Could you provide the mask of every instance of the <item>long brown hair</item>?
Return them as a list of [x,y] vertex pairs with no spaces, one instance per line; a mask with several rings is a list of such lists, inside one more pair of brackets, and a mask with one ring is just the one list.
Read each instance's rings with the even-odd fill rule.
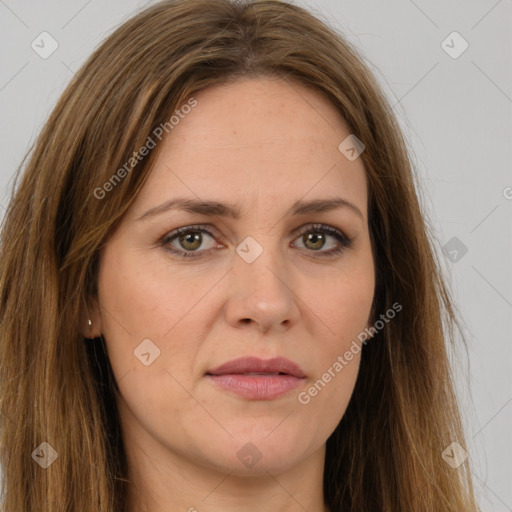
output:
[[[1,455],[5,512],[126,511],[128,476],[115,399],[116,386],[102,340],[86,343],[81,332],[90,298],[95,295],[99,250],[113,231],[145,182],[159,147],[140,160],[132,158],[157,127],[167,123],[171,114],[203,87],[248,77],[273,76],[310,85],[325,94],[366,148],[361,157],[367,173],[370,233],[377,266],[377,281],[372,313],[374,321],[397,301],[404,309],[363,348],[359,377],[347,411],[327,443],[324,477],[324,497],[331,510],[356,512],[435,511],[452,512],[477,511],[468,462],[453,470],[440,455],[453,440],[465,446],[446,348],[454,342],[453,327],[459,323],[433,247],[434,243],[418,198],[417,177],[393,111],[358,51],[319,17],[285,1],[171,0],[152,5],[120,26],[99,46],[69,84],[30,151],[24,173],[20,164],[2,229],[0,253],[0,345]],[[34,461],[33,451],[46,441],[59,456],[46,470]],[[126,170],[113,186],[104,186],[121,167]],[[98,189],[109,191],[102,199]]]

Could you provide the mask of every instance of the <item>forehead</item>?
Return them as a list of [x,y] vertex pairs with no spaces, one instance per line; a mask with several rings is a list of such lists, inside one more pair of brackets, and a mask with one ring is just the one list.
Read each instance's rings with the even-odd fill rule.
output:
[[290,196],[295,201],[310,193],[316,197],[344,193],[359,201],[360,210],[366,210],[366,183],[365,170],[361,160],[349,161],[338,149],[339,144],[350,134],[350,129],[338,111],[319,91],[295,81],[291,82],[274,78],[244,79],[232,84],[211,86],[193,95],[198,103],[159,143],[157,159],[138,201],[146,204],[179,196],[232,201],[251,195],[261,199],[276,200]]
[[291,150],[306,149],[321,144],[331,144],[344,134],[348,135],[350,131],[345,121],[325,96],[320,91],[296,81],[273,78],[254,78],[239,81],[231,84],[212,86],[200,91],[195,96],[198,105],[180,124],[173,129],[168,139],[170,150],[177,146],[192,143],[203,150],[248,149],[269,145],[289,146]]

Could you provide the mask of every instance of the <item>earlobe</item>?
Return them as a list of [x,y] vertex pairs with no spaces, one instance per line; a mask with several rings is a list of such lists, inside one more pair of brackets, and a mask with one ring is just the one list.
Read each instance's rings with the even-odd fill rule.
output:
[[82,334],[83,338],[88,339],[94,339],[95,337],[93,333],[92,332],[92,327],[93,327],[91,319],[88,319],[87,321],[87,325],[85,329],[82,329]]
[[102,329],[101,316],[98,303],[96,299],[92,298],[88,303],[84,311],[83,316],[82,325],[84,326],[83,331],[83,337],[87,339],[92,339],[100,337]]

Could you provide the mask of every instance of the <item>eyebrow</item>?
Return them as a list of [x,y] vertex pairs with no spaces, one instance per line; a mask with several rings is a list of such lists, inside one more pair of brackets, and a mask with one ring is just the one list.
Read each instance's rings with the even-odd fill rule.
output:
[[[141,220],[156,216],[172,210],[182,210],[188,212],[210,216],[227,217],[238,219],[241,217],[241,206],[222,203],[217,201],[209,200],[198,200],[186,198],[176,198],[167,201],[146,211],[136,220]],[[308,201],[300,200],[296,201],[288,210],[284,216],[294,216],[315,213],[325,212],[341,208],[346,208],[359,216],[364,223],[364,216],[359,208],[345,199],[338,197],[333,198],[317,199]]]

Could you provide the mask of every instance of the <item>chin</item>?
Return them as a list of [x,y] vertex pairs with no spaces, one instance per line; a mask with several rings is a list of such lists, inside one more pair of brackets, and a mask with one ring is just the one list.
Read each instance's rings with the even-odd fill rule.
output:
[[[312,443],[307,443],[304,437],[303,429],[283,429],[280,433],[276,430],[269,435],[272,429],[254,427],[248,432],[230,431],[234,438],[226,436],[222,439],[216,439],[210,438],[209,445],[200,451],[203,458],[207,452],[210,456],[208,465],[214,466],[217,470],[241,476],[250,476],[276,474],[287,471],[297,465],[300,460],[310,455],[313,450]],[[272,428],[276,427],[275,421]]]

